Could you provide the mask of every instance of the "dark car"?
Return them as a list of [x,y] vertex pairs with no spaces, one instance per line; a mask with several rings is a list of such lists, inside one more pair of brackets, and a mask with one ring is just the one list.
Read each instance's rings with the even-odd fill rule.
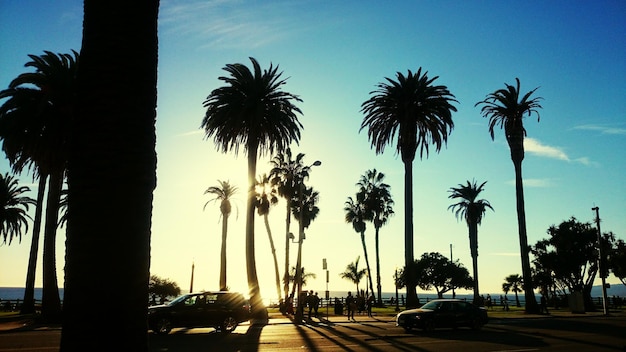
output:
[[224,333],[230,333],[242,322],[249,321],[250,305],[241,293],[219,291],[217,292],[203,292],[187,294],[180,296],[168,304],[149,307],[148,314],[149,329],[158,334],[168,334],[173,328],[180,327],[190,328],[203,327],[213,327]]
[[402,311],[396,317],[396,325],[404,328],[407,332],[414,328],[430,331],[436,328],[446,328],[468,327],[477,330],[488,322],[487,312],[485,308],[476,306],[469,302],[456,299],[437,299],[424,304],[421,308]]

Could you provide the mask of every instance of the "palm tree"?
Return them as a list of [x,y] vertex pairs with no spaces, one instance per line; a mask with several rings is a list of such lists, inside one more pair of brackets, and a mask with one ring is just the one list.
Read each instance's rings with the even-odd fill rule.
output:
[[506,294],[507,293],[512,290],[515,294],[516,304],[517,308],[521,306],[518,295],[518,293],[523,291],[522,286],[523,288],[523,278],[518,274],[513,274],[506,277],[504,283],[502,284],[503,290]]
[[374,292],[373,288],[372,277],[369,262],[365,238],[366,222],[368,219],[372,219],[371,209],[367,208],[360,197],[358,193],[356,202],[352,197],[348,197],[348,199],[344,204],[345,218],[345,222],[352,225],[355,232],[359,233],[366,263],[366,272],[368,275],[369,288],[372,293]]
[[286,219],[285,242],[285,262],[283,279],[284,285],[283,289],[286,297],[289,293],[289,261],[290,243],[292,236],[290,229],[292,205],[292,201],[301,183],[308,179],[310,170],[312,165],[306,167],[303,163],[304,153],[298,153],[295,159],[292,159],[292,153],[289,147],[284,152],[280,152],[269,162],[273,165],[270,173],[271,185],[277,188],[278,194],[286,200]]
[[378,305],[382,307],[382,294],[380,268],[379,243],[379,236],[380,228],[387,223],[390,217],[394,214],[393,207],[394,202],[391,197],[390,190],[390,186],[384,182],[385,175],[375,169],[367,171],[361,178],[357,184],[360,188],[356,199],[363,199],[364,206],[371,210],[372,217],[370,220],[374,223],[375,233],[376,267],[377,291]]
[[[144,1],[132,7],[122,7],[118,2],[98,2],[86,1],[84,7],[83,36],[78,80],[79,84],[76,117],[70,124],[71,136],[68,163],[68,210],[63,318],[60,346],[60,351],[118,350],[121,345],[127,350],[145,352],[149,350],[146,323],[150,269],[150,246],[153,192],[156,185],[156,133],[155,129],[157,90],[157,35],[158,1]],[[111,321],[119,321],[123,310],[122,327],[105,339],[99,337]],[[94,298],[102,298],[115,303],[117,309],[113,309],[107,304],[94,304]],[[115,29],[110,26],[110,18],[115,18]]]
[[204,208],[211,202],[220,202],[220,210],[222,221],[222,232],[220,258],[220,280],[219,285],[221,291],[225,291],[228,290],[227,281],[226,279],[227,275],[226,244],[228,225],[228,219],[232,210],[231,200],[234,194],[238,191],[237,187],[230,184],[229,181],[224,181],[218,180],[219,186],[210,186],[203,194],[210,194],[214,196],[214,198],[205,203]]
[[223,152],[233,151],[237,154],[241,145],[247,154],[248,174],[248,184],[246,214],[246,265],[252,312],[252,316],[263,320],[267,320],[267,311],[263,306],[256,269],[254,231],[254,189],[258,154],[282,152],[288,148],[292,141],[299,142],[301,125],[295,113],[301,113],[300,109],[294,105],[292,101],[302,101],[297,96],[280,89],[287,81],[281,78],[282,72],[278,72],[278,67],[270,64],[270,68],[262,71],[256,59],[250,57],[253,67],[253,72],[243,64],[227,64],[224,70],[229,73],[229,77],[218,77],[227,84],[212,91],[203,104],[207,110],[201,124],[207,139],[213,137],[216,147]]
[[360,292],[359,289],[359,284],[365,274],[366,276],[367,270],[365,269],[358,269],[359,259],[360,261],[360,256],[358,256],[355,261],[350,263],[346,267],[346,269],[343,273],[339,273],[341,278],[346,279],[350,281],[356,285],[356,293]]
[[[0,134],[3,141],[3,148],[15,172],[20,173],[25,167],[34,169],[34,175],[38,175],[40,179],[39,185],[38,207],[43,207],[44,182],[48,179],[48,189],[44,235],[42,314],[49,321],[60,320],[61,308],[56,272],[56,236],[60,196],[66,169],[69,135],[69,123],[73,119],[76,101],[77,83],[78,54],[74,51],[70,54],[56,54],[46,50],[42,56],[29,55],[31,60],[24,65],[35,68],[35,72],[22,73],[9,84],[9,88],[0,92],[0,99],[8,98],[0,109]],[[34,311],[34,301],[31,297],[34,287],[34,275],[39,237],[40,216],[36,214],[35,225],[28,271],[23,312]]]
[[256,206],[258,215],[263,216],[265,225],[269,240],[275,268],[275,277],[278,301],[282,301],[282,297],[280,285],[280,279],[278,263],[271,229],[268,218],[271,206],[276,204],[278,201],[277,191],[276,187],[273,187],[267,174],[262,174],[257,180],[255,191],[256,202],[255,205]]
[[37,201],[22,194],[30,191],[30,188],[26,186],[19,186],[19,180],[7,173],[4,176],[0,173],[0,235],[3,239],[3,243],[6,243],[8,237],[10,245],[14,236],[18,237],[20,243],[22,236],[22,230],[28,232],[28,219],[31,219],[27,212],[30,205],[35,205]]
[[[292,215],[299,220],[299,236],[296,269],[294,285],[298,286],[298,297],[300,297],[303,284],[302,277],[302,245],[305,238],[304,229],[309,227],[313,220],[315,220],[320,211],[316,204],[319,202],[319,192],[315,191],[312,187],[306,187],[302,180],[291,203],[292,205]],[[301,301],[297,304],[300,308]],[[298,313],[303,310],[298,309]]]
[[531,99],[531,95],[536,91],[538,87],[528,92],[520,98],[520,80],[516,78],[516,87],[505,83],[506,89],[500,89],[487,95],[485,99],[475,104],[475,106],[482,105],[481,114],[489,119],[489,130],[492,140],[494,139],[494,127],[504,128],[506,139],[510,148],[511,158],[513,162],[515,171],[516,197],[518,228],[523,279],[526,284],[524,288],[525,294],[525,312],[530,313],[539,313],[539,307],[534,296],[529,255],[530,249],[528,245],[524,202],[522,168],[522,162],[524,158],[524,139],[526,131],[523,125],[523,119],[526,115],[531,116],[534,112],[539,120],[540,116],[538,110],[542,107],[538,102],[544,98],[536,97]]
[[[387,78],[387,83],[377,83],[377,90],[370,92],[374,95],[362,104],[362,111],[365,115],[360,130],[368,127],[368,138],[378,154],[383,153],[386,145],[391,143],[397,134],[396,152],[400,153],[405,171],[404,208],[405,214],[405,266],[408,271],[413,271],[412,265],[414,261],[413,234],[412,166],[418,147],[420,150],[420,160],[425,154],[428,158],[430,144],[434,144],[436,152],[440,152],[441,146],[447,143],[447,139],[454,126],[452,119],[452,113],[457,109],[450,103],[457,102],[446,86],[432,85],[438,77],[430,78],[420,69],[414,74],[409,70],[407,76],[397,71],[397,81]],[[407,272],[407,307],[412,308],[417,307],[419,303],[416,291],[416,276],[411,272]]]
[[448,198],[460,200],[456,203],[451,205],[447,208],[454,211],[457,219],[461,218],[465,219],[468,227],[469,233],[470,250],[473,262],[474,292],[474,303],[478,303],[480,299],[478,280],[478,226],[480,225],[487,208],[494,210],[486,199],[477,199],[487,181],[477,186],[476,181],[470,182],[468,180],[466,185],[459,184],[458,187],[451,187],[449,191],[451,193]]

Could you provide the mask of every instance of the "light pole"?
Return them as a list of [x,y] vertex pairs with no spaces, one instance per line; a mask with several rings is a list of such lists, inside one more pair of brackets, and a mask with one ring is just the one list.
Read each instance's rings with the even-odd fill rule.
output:
[[599,207],[596,206],[591,209],[596,213],[597,234],[598,248],[598,268],[601,278],[602,287],[603,303],[603,314],[608,316],[607,307],[607,299],[606,284],[603,269],[604,269],[603,260],[602,246],[600,224],[599,211]]
[[303,318],[304,302],[302,302],[302,270],[301,266],[302,248],[302,243],[305,238],[304,227],[304,209],[305,205],[304,192],[305,189],[304,180],[312,166],[317,166],[321,165],[321,161],[316,161],[311,165],[303,168],[301,173],[298,178],[299,184],[299,204],[300,208],[299,221],[299,230],[298,249],[296,269],[295,277],[294,279],[297,286],[297,307],[295,315],[295,320],[297,324],[301,323]]

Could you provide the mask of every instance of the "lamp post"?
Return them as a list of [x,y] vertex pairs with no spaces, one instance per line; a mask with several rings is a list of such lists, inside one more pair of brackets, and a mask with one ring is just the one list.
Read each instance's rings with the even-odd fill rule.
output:
[[312,165],[304,167],[298,178],[299,184],[299,204],[300,208],[299,221],[299,228],[298,251],[294,285],[297,285],[297,308],[295,314],[295,320],[297,324],[302,323],[304,306],[302,300],[302,270],[301,266],[302,248],[302,243],[305,238],[304,227],[304,209],[305,205],[304,192],[305,188],[304,181],[305,176],[308,176],[308,172],[312,166],[317,166],[321,165],[321,161],[315,161]]

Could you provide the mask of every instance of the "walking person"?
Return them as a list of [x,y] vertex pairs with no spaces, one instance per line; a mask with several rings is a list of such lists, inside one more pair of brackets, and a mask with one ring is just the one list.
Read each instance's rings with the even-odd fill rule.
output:
[[374,304],[375,300],[373,294],[370,294],[367,299],[366,303],[367,307],[367,311],[368,317],[372,317],[372,308]]
[[313,308],[315,318],[316,317],[318,317],[318,311],[320,304],[320,299],[317,291],[315,294],[312,298]]
[[348,292],[348,296],[346,298],[346,304],[347,310],[348,320],[354,320],[354,313],[356,309],[356,302],[354,298],[351,293],[352,292]]

